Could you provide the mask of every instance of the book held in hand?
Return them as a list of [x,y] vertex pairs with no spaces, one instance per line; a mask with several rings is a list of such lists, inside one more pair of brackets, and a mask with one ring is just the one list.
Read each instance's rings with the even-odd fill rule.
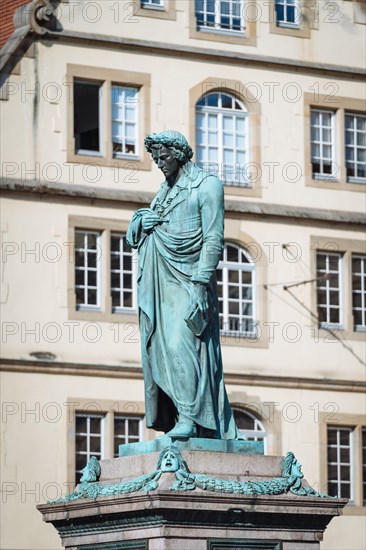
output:
[[191,329],[195,336],[199,337],[203,334],[206,329],[208,325],[208,320],[203,315],[198,305],[196,305],[189,311],[188,315],[184,319],[188,327]]

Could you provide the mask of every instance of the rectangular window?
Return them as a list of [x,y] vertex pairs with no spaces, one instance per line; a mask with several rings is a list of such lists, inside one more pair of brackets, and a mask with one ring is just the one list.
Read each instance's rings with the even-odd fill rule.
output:
[[352,300],[353,322],[355,331],[366,331],[366,256],[352,254]]
[[75,484],[79,484],[82,471],[91,456],[95,456],[99,460],[104,458],[104,424],[105,416],[102,414],[92,414],[76,413],[75,420]]
[[132,156],[137,157],[138,153],[138,116],[139,94],[138,88],[121,86],[113,84],[111,92],[112,108],[112,133],[113,155],[116,159],[124,156]]
[[345,116],[345,152],[347,176],[347,181],[353,183],[366,183],[366,116],[364,115],[348,113],[346,111]]
[[299,27],[301,19],[301,8],[298,0],[275,0],[275,4],[276,22],[277,26],[292,27]]
[[77,309],[98,309],[100,306],[100,267],[99,263],[101,247],[100,246],[100,232],[85,230],[75,230],[75,283],[76,305]]
[[164,8],[164,0],[141,0],[141,6],[142,8],[159,9]]
[[101,140],[100,136],[101,124],[100,120],[101,114],[100,102],[101,96],[101,82],[95,82],[74,80],[74,125],[75,153],[82,154],[91,154],[101,153],[100,148]]
[[328,476],[328,494],[340,498],[347,498],[354,501],[353,490],[353,473],[354,469],[353,458],[353,433],[354,429],[350,427],[343,427],[327,426],[327,454]]
[[122,309],[132,310],[136,309],[136,299],[137,291],[136,287],[137,273],[137,262],[136,253],[127,246],[125,235],[117,233],[111,233],[111,287],[112,305],[113,311],[118,311]]
[[333,142],[334,128],[334,112],[326,111],[315,109],[311,109],[311,157],[313,177],[325,176],[326,177],[332,177],[334,159],[334,146]]
[[143,421],[141,417],[130,417],[115,415],[114,418],[114,457],[119,457],[119,445],[130,443],[134,443],[143,440],[142,433],[143,435]]
[[196,12],[197,26],[198,30],[206,29],[223,31],[238,32],[244,33],[245,27],[245,23],[243,15],[244,7],[244,0],[196,0]]
[[320,327],[332,328],[336,325],[339,327],[342,323],[342,303],[341,280],[342,254],[338,253],[317,252],[316,258],[317,262],[317,302],[318,318]]

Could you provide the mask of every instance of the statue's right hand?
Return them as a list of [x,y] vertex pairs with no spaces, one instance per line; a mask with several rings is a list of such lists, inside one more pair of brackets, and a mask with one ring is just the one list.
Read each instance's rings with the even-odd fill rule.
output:
[[155,226],[161,223],[161,219],[157,214],[152,211],[149,211],[142,216],[142,220],[141,220],[143,231],[147,232],[151,231]]

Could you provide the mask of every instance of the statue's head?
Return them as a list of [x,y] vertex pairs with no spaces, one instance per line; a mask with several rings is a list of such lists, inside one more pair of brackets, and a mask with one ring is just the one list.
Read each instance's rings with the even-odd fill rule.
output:
[[167,180],[171,179],[175,180],[178,174],[192,157],[193,156],[193,152],[186,139],[182,134],[176,131],[166,131],[161,133],[148,135],[145,139],[145,147],[151,154],[154,161],[161,170]]
[[168,130],[163,132],[150,134],[145,138],[144,143],[146,150],[153,155],[153,151],[158,151],[164,148],[169,150],[173,158],[177,160],[181,166],[187,163],[193,157],[193,151],[184,135],[177,131],[172,130]]
[[91,456],[88,462],[82,471],[83,473],[82,477],[80,478],[80,482],[93,482],[98,480],[101,474],[101,468],[99,463],[96,457],[95,456]]
[[183,470],[188,472],[187,467],[178,449],[174,446],[170,446],[163,449],[164,450],[160,453],[159,460],[157,465],[157,469],[163,472],[174,472],[178,470]]
[[282,461],[282,477],[290,477],[294,476],[300,478],[305,477],[301,470],[301,465],[292,452],[288,452]]

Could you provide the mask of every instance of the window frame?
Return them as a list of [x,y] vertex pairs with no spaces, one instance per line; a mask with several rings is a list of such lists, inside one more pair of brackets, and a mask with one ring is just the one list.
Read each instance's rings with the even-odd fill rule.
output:
[[[352,302],[352,315],[354,320],[353,313],[355,309],[359,312],[359,309],[364,320],[364,325],[357,325],[353,322],[353,327],[355,332],[366,332],[366,286],[364,281],[362,277],[366,277],[366,255],[359,254],[355,253],[351,253],[351,280]],[[354,289],[353,284],[353,278],[354,274],[353,267],[353,259],[361,259],[361,287],[360,291]],[[354,306],[353,297],[353,293],[361,294],[361,306]]]
[[[278,27],[294,29],[298,29],[301,27],[302,21],[301,4],[301,0],[275,0],[275,4],[276,24]],[[286,13],[286,19],[287,17],[287,12],[288,8],[294,6],[295,8],[295,19],[293,22],[285,20],[279,20],[277,16],[277,12],[276,7],[278,5],[282,5],[284,9],[284,13]],[[300,14],[298,13],[300,10]],[[298,17],[296,17],[297,13]]]
[[233,412],[237,412],[243,414],[247,416],[253,420],[255,425],[257,423],[260,427],[259,429],[249,430],[242,430],[238,427],[239,433],[245,437],[252,437],[254,441],[263,441],[264,449],[264,455],[268,454],[268,434],[262,420],[259,418],[252,412],[247,409],[236,404],[230,406]]
[[[213,33],[243,36],[245,36],[246,30],[246,24],[243,13],[246,0],[237,0],[240,5],[240,9],[241,13],[239,17],[240,21],[240,30],[234,29],[226,29],[221,26],[222,24],[221,2],[230,3],[236,0],[213,0],[218,3],[220,10],[215,7],[214,16],[214,26],[200,25],[198,22],[197,12],[198,14],[197,5],[197,1],[202,1],[204,4],[203,11],[199,13],[204,14],[204,18],[207,22],[207,17],[208,13],[213,13],[207,11],[207,0],[194,0],[195,2],[195,7],[196,27],[199,32],[213,32]],[[231,13],[228,17],[233,20],[233,15]]]
[[[346,139],[346,135],[347,131],[349,131],[346,127],[346,122],[345,124],[344,147],[345,152],[346,166],[346,177],[347,183],[352,183],[357,184],[366,185],[366,177],[350,176],[347,175],[347,158],[346,149],[351,146],[347,144]],[[365,114],[350,112],[352,111],[345,110],[344,115],[344,121],[346,121],[346,117],[349,116],[357,117],[361,117],[365,119],[365,125],[366,123],[366,116]],[[359,147],[357,143],[353,143],[353,149],[356,154]],[[355,127],[353,134],[357,136],[358,129]],[[362,164],[355,159],[353,164]],[[365,133],[365,141],[366,139],[366,128],[363,132]],[[366,145],[361,147],[366,149]],[[365,165],[366,167],[366,160]]]
[[[331,145],[331,152],[330,163],[332,167],[332,172],[329,174],[323,171],[321,172],[314,172],[312,167],[312,176],[314,180],[326,181],[329,180],[337,180],[336,175],[333,174],[333,168],[336,164],[337,159],[336,154],[336,138],[335,119],[336,111],[329,109],[310,108],[310,148],[314,142],[311,136],[313,126],[311,122],[311,117],[312,113],[317,113],[321,116],[323,120],[323,114],[329,114],[331,117],[330,132],[331,130],[331,138],[330,142],[324,142],[321,136],[319,141],[314,143],[319,144],[321,151],[319,158],[319,163],[324,165],[325,158],[322,153],[324,145]],[[320,134],[324,128],[322,122],[319,126]],[[313,157],[311,153],[311,162],[313,166]]]
[[[222,107],[198,106],[196,103],[196,118],[195,122],[196,132],[196,139],[198,129],[197,118],[200,113],[204,116],[206,121],[210,116],[215,116],[217,125],[217,164],[219,169],[220,165],[223,169],[216,174],[222,182],[224,186],[231,187],[248,188],[252,188],[251,182],[237,183],[235,175],[234,180],[226,179],[224,169],[224,150],[230,150],[233,154],[233,158],[238,151],[235,144],[230,149],[224,146],[223,140],[224,130],[224,119],[225,115],[233,118],[235,123],[237,119],[242,119],[244,123],[244,131],[245,149],[239,151],[243,153],[245,160],[244,166],[250,164],[249,152],[250,154],[250,137],[248,129],[249,125],[249,114],[243,102],[239,100],[232,94],[221,90],[209,92],[200,97],[200,101],[210,95],[217,94],[220,96],[225,95],[229,97],[240,105],[242,110]],[[210,149],[209,137],[208,139],[209,129],[204,134],[205,142],[203,146],[196,144],[196,152],[197,158],[199,148],[206,150]],[[235,128],[231,134],[235,139],[237,135]],[[234,166],[240,165],[234,157]],[[222,99],[219,98],[219,103],[222,103]],[[202,164],[197,159],[197,164]],[[210,164],[209,160],[206,164]]]
[[[248,262],[249,268],[247,269],[242,269],[239,267],[248,265],[244,263],[238,263],[221,260],[220,261],[216,269],[222,269],[222,304],[223,314],[222,312],[223,323],[225,323],[225,317],[227,317],[227,323],[231,313],[228,312],[229,299],[228,294],[228,288],[229,284],[227,278],[227,274],[230,268],[241,273],[243,271],[252,273],[252,308],[253,326],[254,330],[251,332],[243,333],[239,331],[226,330],[224,329],[220,330],[220,336],[229,337],[234,337],[250,339],[254,340],[258,338],[258,333],[256,329],[258,323],[257,318],[257,302],[256,279],[256,268],[255,263],[251,260],[249,252],[245,248],[245,247],[234,242],[225,240],[225,249],[227,245],[234,247],[246,255],[250,261]],[[239,313],[239,325],[241,322],[241,317]],[[240,288],[240,281],[238,285]]]
[[67,455],[65,477],[66,481],[65,486],[65,494],[72,492],[75,486],[76,462],[75,458],[76,448],[76,414],[97,415],[103,415],[104,419],[104,435],[103,460],[114,458],[114,415],[126,416],[141,420],[142,424],[142,441],[155,439],[155,432],[147,428],[145,422],[145,406],[144,402],[136,401],[123,401],[99,399],[90,398],[68,397],[66,403],[68,413],[65,427],[67,444]]
[[299,25],[289,24],[284,24],[278,25],[277,23],[276,0],[270,0],[268,7],[269,11],[269,32],[272,34],[277,34],[291,37],[307,39],[311,39],[311,29],[318,29],[318,24],[316,11],[314,8],[314,4],[313,0],[297,0],[297,4],[299,5],[300,13]]
[[144,6],[141,0],[136,4],[138,5],[134,4],[134,16],[141,17],[148,17],[156,19],[162,19],[176,21],[176,0],[163,0],[163,6],[161,7],[156,6],[156,7],[148,5]]
[[257,25],[258,13],[255,5],[253,1],[247,2],[247,0],[242,1],[245,8],[245,14],[247,16],[247,20],[245,20],[244,13],[242,16],[245,28],[244,32],[236,31],[232,31],[225,29],[214,29],[208,28],[198,29],[198,24],[196,14],[196,0],[189,0],[189,37],[192,39],[204,40],[214,42],[223,42],[227,44],[240,44],[250,46],[257,46]]
[[[343,273],[344,267],[343,254],[342,252],[338,252],[322,250],[317,250],[316,255],[316,264],[320,254],[327,256],[326,263],[329,263],[328,257],[338,257],[338,281],[339,285],[338,289],[339,303],[339,322],[330,322],[332,321],[319,322],[319,327],[324,329],[337,330],[344,330],[344,292]],[[330,303],[329,294],[331,289],[327,279],[326,281],[325,288],[323,286],[321,290],[325,289],[326,295],[326,303],[320,305],[323,307],[325,306],[328,318],[328,312],[333,309]],[[320,307],[317,299],[317,313],[319,318],[319,307]],[[319,290],[319,281],[317,281],[317,290]],[[317,269],[317,276],[318,274],[318,267]]]
[[[310,238],[310,262],[311,270],[316,278],[317,266],[316,260],[317,252],[334,253],[342,253],[342,262],[341,293],[343,297],[342,305],[343,311],[342,325],[336,326],[332,323],[327,327],[319,326],[319,337],[326,339],[330,337],[329,333],[329,329],[333,328],[339,331],[341,337],[345,339],[358,340],[364,341],[364,331],[354,330],[352,299],[352,255],[366,255],[366,242],[354,239],[342,239],[335,237],[316,236],[312,235]],[[317,302],[317,285],[315,282],[311,287],[311,309],[314,313],[318,311]]]
[[[209,77],[190,89],[190,100],[189,141],[193,150],[197,151],[196,136],[196,104],[203,96],[210,92],[222,92],[232,96],[245,106],[247,114],[247,157],[249,159],[249,166],[261,166],[261,104],[252,94],[250,90],[244,84],[239,81],[225,80],[225,87],[221,85],[222,77]],[[248,176],[253,175],[251,187],[236,185],[224,185],[225,195],[235,195],[255,197],[262,197],[261,178],[256,175],[253,169]]]
[[344,515],[365,515],[365,505],[363,501],[362,448],[362,430],[366,428],[365,420],[363,415],[356,415],[344,413],[340,414],[336,413],[320,412],[319,417],[319,440],[320,482],[320,492],[327,493],[328,483],[328,464],[327,441],[328,427],[345,428],[349,428],[353,430],[353,435],[351,444],[351,459],[353,459],[353,468],[351,468],[351,474],[353,481],[353,501],[349,502],[343,511]]
[[[135,443],[144,441],[144,427],[143,423],[144,417],[140,416],[124,414],[114,412],[113,419],[113,445],[115,445],[117,439],[121,439],[122,440],[122,436],[116,435],[114,425],[116,418],[123,419],[125,420],[126,431],[124,444]],[[128,441],[129,433],[128,434],[129,422],[131,420],[138,421],[138,432],[139,430],[138,440]],[[118,456],[115,456],[114,452],[114,458],[118,458]],[[121,440],[121,444],[123,444]]]
[[[75,471],[75,479],[77,473],[82,471],[76,469],[76,455],[86,455],[86,459],[85,466],[89,460],[91,456],[96,456],[100,454],[99,460],[102,460],[106,458],[106,431],[105,427],[106,419],[106,414],[97,412],[81,412],[77,410],[75,412],[75,464],[74,473]],[[100,443],[101,450],[100,453],[92,452],[90,450],[90,438],[91,434],[90,429],[90,418],[101,418]],[[87,452],[76,452],[76,437],[81,434],[86,435],[87,447]],[[85,434],[80,432],[76,432],[76,421],[77,417],[85,417],[87,420],[87,430]]]
[[[138,318],[137,295],[137,284],[135,279],[133,282],[133,292],[135,292],[134,300],[135,308],[121,308],[114,310],[112,306],[111,283],[111,236],[113,233],[122,234],[126,234],[129,223],[128,221],[78,216],[69,216],[68,229],[68,245],[70,249],[69,253],[68,268],[68,319],[104,321],[129,323],[133,329],[132,333],[130,334],[131,342],[138,338]],[[100,260],[100,306],[98,309],[94,307],[90,308],[76,308],[75,285],[75,263],[74,259],[75,249],[75,231],[84,229],[90,231],[99,231],[101,251]],[[137,252],[134,248],[132,252],[136,257],[131,260],[136,264],[133,268],[133,272],[136,280],[137,274],[137,265],[138,261]],[[130,212],[126,212],[127,217]]]
[[[364,100],[335,95],[335,91],[330,82],[329,95],[317,94],[316,90],[312,93],[304,92],[304,132],[305,154],[305,165],[304,169],[305,181],[305,185],[319,189],[328,189],[344,191],[354,191],[364,193],[366,192],[366,182],[362,182],[354,183],[347,180],[345,153],[345,113],[360,114],[364,114]],[[336,170],[332,177],[326,176],[321,176],[314,178],[312,170],[311,153],[311,109],[334,111],[334,137],[335,149],[334,153]]]
[[[76,309],[79,311],[99,311],[101,306],[101,296],[102,292],[100,263],[98,261],[98,250],[101,251],[101,232],[93,230],[77,228],[75,229],[74,238],[76,242],[76,233],[84,233],[84,243],[85,241],[85,235],[96,235],[96,266],[95,270],[96,274],[96,304],[82,304],[78,305],[76,302]],[[80,288],[84,288],[84,296],[85,294],[85,289],[89,289],[89,285],[78,285],[75,280],[75,292],[78,287]],[[85,271],[89,271],[89,267],[85,261],[84,263],[84,269],[81,270],[84,271],[84,284],[85,282]],[[86,259],[90,249],[88,248],[81,249],[86,251],[85,257]],[[77,267],[75,261],[75,278],[76,280],[76,275]],[[77,252],[76,245],[75,243],[75,252]]]
[[[69,95],[67,103],[67,162],[82,164],[91,164],[116,168],[129,168],[133,167],[138,170],[151,170],[151,161],[150,156],[143,146],[144,137],[149,133],[150,123],[150,109],[151,101],[150,97],[151,79],[151,74],[80,65],[67,64],[66,82],[69,87]],[[74,125],[74,81],[97,82],[101,84],[99,117],[100,121],[100,152],[85,152],[77,153],[75,148]],[[138,88],[139,92],[138,127],[138,145],[139,155],[131,155],[127,154],[122,157],[113,156],[112,131],[112,106],[111,97],[113,85],[120,85],[124,87]]]

